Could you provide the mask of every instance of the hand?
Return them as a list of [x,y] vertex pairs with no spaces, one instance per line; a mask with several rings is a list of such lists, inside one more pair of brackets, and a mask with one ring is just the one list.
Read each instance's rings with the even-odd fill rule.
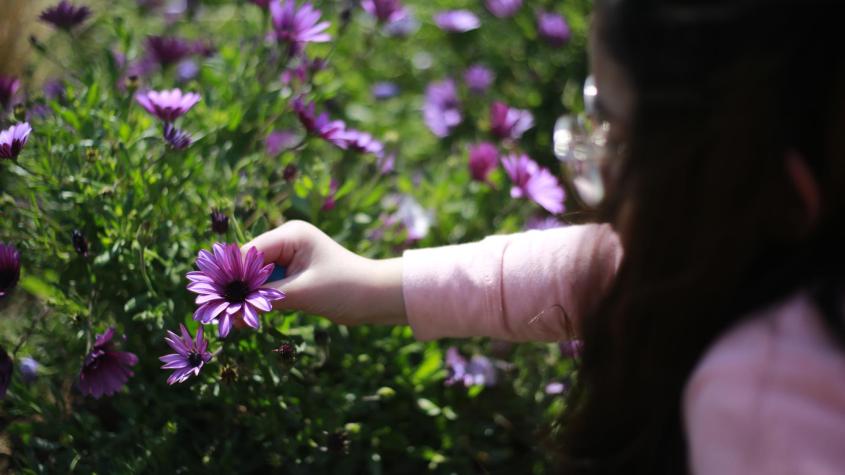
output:
[[268,283],[270,287],[281,289],[287,296],[285,300],[274,303],[276,308],[284,310],[299,310],[328,318],[336,323],[350,325],[370,323],[383,324],[407,324],[401,287],[402,269],[402,258],[376,261],[359,256],[347,250],[313,225],[302,221],[290,221],[275,229],[261,235],[242,247],[243,252],[253,246],[264,253],[265,263],[275,263],[287,268],[287,277],[281,281]]

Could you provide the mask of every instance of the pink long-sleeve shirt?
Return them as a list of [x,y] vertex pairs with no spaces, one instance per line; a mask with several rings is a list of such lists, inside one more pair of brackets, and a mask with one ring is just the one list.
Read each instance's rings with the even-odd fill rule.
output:
[[[817,310],[806,294],[799,293],[755,313],[721,336],[706,353],[688,380],[683,397],[683,418],[687,435],[692,475],[824,475],[845,474],[845,351],[827,334]],[[492,236],[478,243],[408,251],[403,257],[403,292],[408,320],[418,340],[446,337],[486,336],[515,341],[553,341],[573,338],[572,332],[610,284],[623,254],[617,237],[608,226],[589,225],[503,236]]]

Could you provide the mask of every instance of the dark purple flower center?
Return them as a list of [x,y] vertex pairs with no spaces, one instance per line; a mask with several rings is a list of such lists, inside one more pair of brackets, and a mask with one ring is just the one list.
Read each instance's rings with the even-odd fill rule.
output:
[[0,291],[8,290],[15,286],[17,283],[19,275],[18,269],[14,266],[2,266],[0,269]]
[[203,361],[201,356],[197,351],[192,351],[187,355],[187,360],[189,364],[193,369],[201,365]]
[[235,280],[227,284],[224,289],[226,300],[233,302],[243,302],[250,293],[250,288],[247,283],[239,280]]

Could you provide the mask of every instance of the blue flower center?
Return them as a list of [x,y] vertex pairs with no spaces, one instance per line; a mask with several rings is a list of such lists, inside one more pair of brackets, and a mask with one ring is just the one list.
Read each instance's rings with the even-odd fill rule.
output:
[[244,281],[236,280],[227,284],[224,289],[226,300],[230,302],[243,302],[250,293],[250,288]]

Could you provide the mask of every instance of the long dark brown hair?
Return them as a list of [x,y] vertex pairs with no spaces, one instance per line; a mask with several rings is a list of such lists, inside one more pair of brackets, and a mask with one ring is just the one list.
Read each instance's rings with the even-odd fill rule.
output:
[[[570,395],[559,450],[564,474],[680,474],[688,472],[681,402],[683,389],[697,363],[715,339],[754,310],[781,300],[801,289],[811,291],[831,333],[845,342],[840,286],[845,254],[845,39],[841,33],[841,9],[835,1],[709,0],[598,0],[596,8],[599,41],[628,74],[634,90],[634,112],[625,146],[619,148],[618,167],[605,207],[609,220],[618,222],[621,209],[626,209],[621,237],[625,254],[613,287],[594,314],[585,318],[581,326],[585,344],[576,387]],[[817,221],[808,224],[806,209],[785,166],[785,157],[792,152],[802,156],[819,184],[822,205]]]

